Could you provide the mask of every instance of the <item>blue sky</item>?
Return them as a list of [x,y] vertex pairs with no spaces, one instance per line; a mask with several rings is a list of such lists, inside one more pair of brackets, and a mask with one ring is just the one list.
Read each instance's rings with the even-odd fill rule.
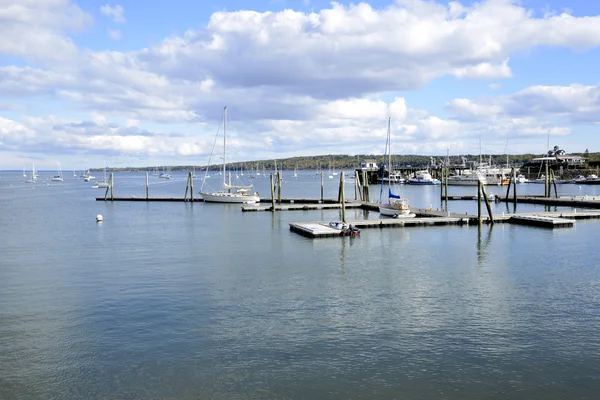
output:
[[370,154],[383,153],[388,116],[392,116],[392,152],[403,154],[477,154],[481,137],[485,153],[501,154],[507,146],[510,153],[544,153],[549,134],[551,143],[573,152],[600,151],[600,84],[596,69],[600,61],[600,3],[585,1],[496,0],[452,2],[414,0],[350,2],[294,0],[201,2],[189,0],[163,2],[68,0],[4,0],[0,28],[4,40],[0,47],[0,169],[20,168],[35,161],[37,166],[52,168],[58,160],[66,169],[111,165],[125,166],[206,164],[225,104],[230,109],[230,156],[232,160],[256,160],[320,154]]

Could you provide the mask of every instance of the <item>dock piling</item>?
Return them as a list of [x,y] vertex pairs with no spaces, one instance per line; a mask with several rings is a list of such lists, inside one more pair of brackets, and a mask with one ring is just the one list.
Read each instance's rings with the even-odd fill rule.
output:
[[278,199],[278,203],[281,204],[281,188],[282,184],[281,175],[281,171],[277,171],[277,187]]
[[271,211],[275,212],[275,192],[273,175],[271,173],[270,178],[270,182],[271,200],[272,205],[271,207]]
[[148,172],[146,172],[146,187],[145,185],[146,193],[146,200],[148,200],[149,196],[149,185],[148,176]]
[[340,191],[341,203],[342,223],[346,223],[345,202],[344,172],[340,172]]
[[480,181],[478,181],[477,189],[478,193],[477,198],[478,204],[477,209],[478,223],[480,224],[482,223],[481,208],[481,192],[482,182]]
[[321,197],[321,202],[325,201],[324,200],[324,175],[322,170],[321,173],[321,193],[320,191]]
[[494,223],[494,220],[491,208],[488,197],[485,190],[485,186],[481,183],[481,189],[486,206],[487,209],[490,222],[493,226]]

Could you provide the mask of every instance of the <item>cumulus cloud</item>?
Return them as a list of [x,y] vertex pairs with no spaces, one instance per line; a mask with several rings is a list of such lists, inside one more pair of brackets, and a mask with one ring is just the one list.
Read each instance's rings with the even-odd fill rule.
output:
[[123,15],[124,14],[124,10],[122,6],[121,5],[117,5],[113,7],[107,4],[100,7],[101,12],[106,16],[111,17],[114,22],[119,23],[124,23],[125,19]]
[[530,118],[545,120],[556,120],[571,124],[587,123],[600,124],[600,85],[592,86],[574,84],[567,86],[533,86],[522,90],[510,95],[485,98],[477,100],[463,99],[454,99],[448,103],[447,109],[453,113],[457,119],[465,121],[493,121],[499,118],[523,119]]
[[[449,102],[446,109],[451,118],[411,108],[402,96],[389,101],[402,90],[411,90],[445,75],[467,80],[496,80],[511,78],[510,57],[517,52],[544,45],[583,49],[600,46],[600,17],[576,17],[566,13],[538,16],[515,1],[491,0],[465,4],[452,2],[447,5],[419,0],[401,0],[380,9],[365,3],[346,5],[334,3],[328,8],[313,12],[286,10],[278,12],[234,11],[213,13],[205,27],[168,37],[151,47],[128,52],[78,49],[68,35],[89,26],[92,18],[70,0],[16,1],[0,0],[0,33],[7,39],[0,42],[0,54],[25,60],[15,65],[0,66],[0,93],[20,99],[41,96],[60,102],[68,111],[91,115],[88,119],[50,122],[50,117],[41,117],[42,123],[22,116],[13,122],[32,132],[44,132],[59,147],[72,147],[84,151],[114,147],[114,151],[149,155],[155,147],[174,155],[199,155],[206,151],[211,134],[205,127],[217,127],[224,104],[230,106],[232,126],[240,128],[237,138],[233,132],[232,145],[241,157],[254,158],[269,151],[281,154],[382,151],[388,115],[392,117],[394,141],[400,151],[431,151],[447,145],[458,149],[462,140],[488,132],[527,135],[550,129],[565,135],[572,131],[564,126],[571,122],[597,122],[597,87],[572,85],[567,87],[535,86],[510,95],[478,99],[458,98]],[[123,6],[104,4],[100,12],[117,22],[124,22]],[[195,138],[179,129],[186,124],[191,131],[202,126]],[[546,123],[540,123],[540,117],[548,118]]]
[[70,0],[0,0],[0,38],[0,55],[4,54],[13,57],[20,57],[26,60],[39,61],[59,61],[68,59],[77,53],[77,48],[71,40],[64,33],[80,31],[92,23],[92,17],[81,9]]

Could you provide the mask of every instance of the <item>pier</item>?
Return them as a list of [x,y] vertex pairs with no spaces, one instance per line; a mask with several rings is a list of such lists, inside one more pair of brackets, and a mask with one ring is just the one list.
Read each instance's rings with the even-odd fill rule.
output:
[[[566,228],[573,227],[577,220],[592,219],[600,219],[600,211],[588,211],[584,212],[571,211],[567,212],[544,212],[503,215],[494,215],[494,221],[500,223],[508,223],[549,228]],[[347,221],[347,224],[360,229],[385,228],[403,228],[429,226],[478,225],[477,216],[467,215],[458,216],[453,212],[451,217],[443,216],[419,217],[419,209],[410,209],[417,214],[417,218],[382,219]],[[293,222],[289,224],[291,231],[310,238],[323,238],[340,236],[340,230],[329,226],[328,222],[320,222]],[[482,223],[490,223],[489,217],[485,217]],[[435,213],[444,213],[436,211]]]

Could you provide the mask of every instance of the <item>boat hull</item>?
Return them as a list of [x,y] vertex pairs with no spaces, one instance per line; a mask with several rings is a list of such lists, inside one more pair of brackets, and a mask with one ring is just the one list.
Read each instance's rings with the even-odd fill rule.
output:
[[206,202],[225,203],[235,203],[239,204],[250,203],[256,203],[260,202],[260,197],[257,195],[249,195],[237,193],[218,192],[216,193],[201,193],[200,194]]
[[416,214],[404,211],[405,210],[397,210],[390,208],[380,206],[379,211],[380,215],[392,217],[400,219],[401,218],[413,218],[417,215]]
[[431,180],[427,180],[413,179],[415,178],[411,179],[410,178],[409,183],[412,185],[439,185],[440,183],[440,181],[436,179]]

